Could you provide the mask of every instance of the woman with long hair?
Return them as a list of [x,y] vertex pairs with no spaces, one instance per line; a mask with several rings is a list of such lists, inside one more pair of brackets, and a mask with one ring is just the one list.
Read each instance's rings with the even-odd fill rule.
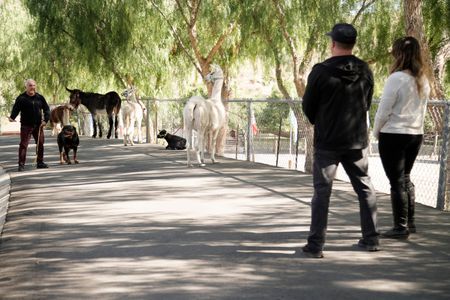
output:
[[408,36],[396,40],[393,45],[391,53],[394,59],[391,69],[391,73],[385,84],[379,107],[376,113],[373,134],[379,141],[379,151],[383,166],[391,187],[390,192],[394,222],[394,227],[381,235],[385,237],[390,238],[407,239],[410,233],[416,233],[416,226],[414,221],[415,191],[414,185],[411,181],[410,174],[423,140],[423,123],[430,91],[429,84],[423,73],[423,65],[419,42],[413,37]]

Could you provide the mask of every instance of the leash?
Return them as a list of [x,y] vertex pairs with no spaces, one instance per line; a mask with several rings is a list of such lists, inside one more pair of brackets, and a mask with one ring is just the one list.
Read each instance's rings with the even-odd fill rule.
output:
[[38,150],[40,139],[41,133],[41,129],[43,132],[43,127],[42,122],[40,126],[39,124],[38,137],[38,139],[37,139],[35,152],[36,154],[34,162],[34,164],[38,165],[37,164]]

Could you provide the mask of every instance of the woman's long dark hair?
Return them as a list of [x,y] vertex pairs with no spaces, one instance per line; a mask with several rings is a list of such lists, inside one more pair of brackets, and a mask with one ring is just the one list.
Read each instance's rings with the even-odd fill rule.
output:
[[394,58],[394,62],[391,68],[391,73],[399,71],[409,71],[411,75],[415,77],[419,95],[422,96],[422,92],[423,86],[422,82],[423,70],[423,64],[419,42],[414,37],[408,36],[397,39],[394,43],[392,49],[392,54]]

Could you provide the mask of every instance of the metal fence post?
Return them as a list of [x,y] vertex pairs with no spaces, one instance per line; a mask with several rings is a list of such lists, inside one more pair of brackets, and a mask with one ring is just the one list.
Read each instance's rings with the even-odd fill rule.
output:
[[300,128],[299,124],[297,121],[296,131],[297,129],[296,144],[296,151],[295,156],[296,154],[295,165],[295,170],[298,170],[298,154],[299,150],[298,152],[300,132],[299,128]]
[[235,158],[237,161],[238,157],[239,143],[239,123],[237,126],[236,135],[236,139],[235,154]]
[[436,208],[443,210],[445,209],[446,203],[450,200],[449,196],[450,190],[449,192],[450,184],[449,180],[450,164],[449,155],[448,155],[450,140],[450,107],[448,102],[445,102],[445,108],[444,112],[445,114],[445,118],[442,136],[442,145],[440,157],[440,166],[439,177],[438,192]]
[[252,102],[250,99],[247,103],[247,147],[246,151],[247,161],[251,161],[251,149],[253,149],[252,127],[251,121],[252,107]]
[[146,101],[146,108],[147,112],[146,117],[146,143],[150,143],[150,124],[151,120],[150,115],[150,101],[148,98]]
[[276,167],[278,167],[279,155],[280,151],[281,135],[282,122],[283,120],[282,116],[280,116],[280,119],[278,131],[277,145],[276,152]]

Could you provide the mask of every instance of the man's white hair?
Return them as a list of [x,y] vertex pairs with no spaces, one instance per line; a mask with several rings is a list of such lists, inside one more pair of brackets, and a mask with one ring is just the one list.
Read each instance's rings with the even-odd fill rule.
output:
[[36,84],[36,81],[34,79],[28,78],[30,79],[26,79],[24,83],[26,88],[27,84],[28,86],[28,83],[32,82]]

